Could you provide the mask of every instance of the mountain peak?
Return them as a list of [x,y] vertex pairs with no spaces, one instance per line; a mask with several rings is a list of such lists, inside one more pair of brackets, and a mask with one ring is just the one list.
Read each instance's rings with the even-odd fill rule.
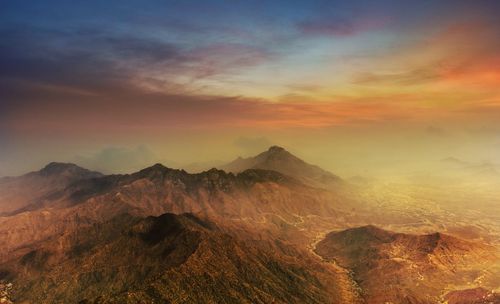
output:
[[266,151],[275,153],[278,152],[287,152],[285,148],[275,145],[272,146]]
[[52,162],[48,164],[38,172],[40,175],[47,176],[57,175],[65,173],[76,174],[83,174],[91,176],[100,176],[101,174],[97,172],[93,172],[77,165],[72,163]]
[[259,159],[258,162],[275,161],[281,161],[286,162],[290,161],[299,162],[304,162],[289,152],[284,148],[279,146],[271,146],[268,150],[263,152],[255,157]]
[[351,239],[362,240],[366,242],[387,242],[392,240],[394,233],[373,225],[364,225],[366,226],[357,227],[344,230],[339,232],[335,232],[330,235],[333,237],[338,237],[343,238],[348,240]]
[[352,230],[356,230],[366,232],[371,234],[382,233],[388,232],[388,231],[374,225],[370,224],[367,225],[355,228],[352,228]]
[[276,171],[282,174],[293,178],[309,185],[321,187],[328,187],[337,184],[340,180],[340,178],[329,172],[324,170],[317,166],[307,163],[294,155],[282,147],[274,145],[263,152],[253,157],[245,158],[239,158],[230,163],[223,166],[221,168],[229,172],[238,173],[250,169],[260,169]]
[[74,168],[78,167],[78,166],[72,163],[53,162],[51,162],[48,164],[43,168],[39,171],[46,172],[52,172],[64,170],[70,168]]
[[149,167],[149,169],[156,170],[164,170],[168,169],[167,167],[160,163],[157,163]]
[[160,163],[157,163],[149,167],[147,167],[133,174],[144,176],[150,176],[162,175],[167,172],[173,170],[175,170],[167,167]]

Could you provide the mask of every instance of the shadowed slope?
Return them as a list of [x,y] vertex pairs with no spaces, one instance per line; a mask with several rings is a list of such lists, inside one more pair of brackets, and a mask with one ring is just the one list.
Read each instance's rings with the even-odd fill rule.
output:
[[97,303],[213,303],[340,303],[335,295],[334,288],[318,277],[309,262],[262,249],[254,242],[245,242],[223,232],[213,223],[201,220],[190,214],[177,215],[165,214],[158,217],[139,218],[127,215],[118,216],[110,221],[67,234],[55,240],[42,243],[38,248],[19,258],[4,265],[10,274],[8,279],[14,283],[15,300],[20,301],[26,300],[38,303],[70,302]]
[[214,169],[198,174],[190,174],[182,170],[173,170],[158,164],[129,175],[113,175],[82,180],[74,183],[63,189],[52,194],[51,198],[30,206],[29,211],[19,213],[6,217],[0,217],[0,240],[5,248],[0,254],[0,261],[11,255],[12,251],[53,236],[59,233],[85,227],[93,223],[104,221],[124,212],[140,216],[160,215],[168,212],[178,214],[189,212],[197,214],[205,218],[217,218],[223,221],[233,220],[238,221],[244,220],[263,225],[268,224],[267,215],[271,214],[278,217],[283,221],[295,222],[298,216],[312,214],[334,216],[338,211],[334,208],[335,194],[306,186],[291,178],[274,171],[254,169],[235,174]]

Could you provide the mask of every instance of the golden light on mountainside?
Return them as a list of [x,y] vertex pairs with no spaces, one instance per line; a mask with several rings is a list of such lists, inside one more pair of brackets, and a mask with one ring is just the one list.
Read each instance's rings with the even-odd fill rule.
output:
[[493,0],[470,1],[454,0],[428,1],[392,0],[370,1],[171,1],[93,1],[75,2],[51,1],[0,1],[0,293],[0,303],[397,303],[500,304],[500,4]]

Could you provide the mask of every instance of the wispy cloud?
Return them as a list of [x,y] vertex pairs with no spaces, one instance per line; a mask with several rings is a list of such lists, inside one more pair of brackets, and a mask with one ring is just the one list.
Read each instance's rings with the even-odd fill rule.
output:
[[93,154],[85,156],[81,155],[76,156],[73,161],[81,166],[105,173],[118,172],[124,172],[126,173],[136,171],[160,161],[158,157],[149,147],[142,145],[134,148],[116,147],[107,147]]
[[200,46],[188,46],[145,37],[141,38],[103,31],[89,29],[76,31],[59,31],[31,29],[27,30],[8,29],[0,32],[3,38],[0,44],[0,86],[6,89],[3,94],[19,97],[34,89],[66,90],[79,91],[86,94],[110,94],[131,86],[162,90],[168,89],[172,93],[184,90],[193,90],[198,80],[232,74],[242,69],[261,64],[271,59],[271,55],[268,51],[254,46],[237,43],[216,43]]
[[386,17],[360,16],[353,18],[345,18],[333,17],[323,17],[319,19],[313,19],[300,22],[297,25],[298,30],[304,34],[309,35],[332,36],[349,36],[356,35],[363,32],[379,29],[388,23],[390,19]]
[[373,73],[369,72],[359,73],[354,77],[353,82],[357,84],[382,84],[405,85],[418,85],[423,83],[427,83],[434,80],[439,79],[440,75],[436,69],[432,68],[420,68],[418,69],[412,69],[408,71],[401,72],[395,73]]

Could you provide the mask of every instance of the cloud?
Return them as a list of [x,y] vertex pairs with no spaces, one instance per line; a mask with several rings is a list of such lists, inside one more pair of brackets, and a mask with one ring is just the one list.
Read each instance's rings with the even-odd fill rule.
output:
[[80,155],[75,157],[74,162],[84,167],[99,171],[105,173],[114,173],[118,172],[123,173],[130,173],[151,165],[159,161],[158,156],[150,150],[147,146],[142,145],[132,149],[121,147],[109,147],[89,156],[82,156]]
[[386,74],[366,72],[364,73],[359,73],[354,77],[353,82],[357,84],[384,84],[407,85],[416,85],[433,81],[440,78],[440,74],[436,69],[432,68],[421,68],[417,69],[413,69],[406,71],[398,73],[386,73]]
[[[354,124],[376,124],[394,121],[412,120],[436,114],[439,110],[423,107],[417,103],[423,100],[438,100],[434,91],[424,96],[425,92],[395,93],[384,96],[332,98],[326,97],[330,86],[318,87],[300,83],[289,87],[291,94],[272,100],[238,96],[238,91],[229,97],[202,90],[206,84],[224,88],[224,81],[238,81],[239,77],[230,77],[252,67],[262,65],[276,58],[270,48],[251,41],[244,43],[221,39],[208,39],[199,43],[185,39],[190,43],[172,42],[169,35],[139,35],[133,31],[127,33],[93,28],[59,30],[44,30],[27,26],[23,29],[0,28],[2,39],[0,43],[0,127],[13,136],[21,134],[51,136],[61,135],[70,136],[81,134],[100,136],[104,135],[137,133],[141,135],[191,129],[238,127],[273,128],[291,127],[316,128]],[[437,77],[471,83],[470,70],[446,74],[447,69],[423,67],[396,73],[359,73],[354,81],[358,83],[409,85],[430,82]],[[312,19],[296,24],[302,32],[316,35],[350,35],[384,26],[385,18],[362,18],[358,15],[352,18],[340,17]],[[489,57],[494,65],[485,65],[484,71],[478,67],[477,73],[489,77],[492,84],[498,84],[498,74],[494,70],[499,61]],[[493,111],[499,114],[493,101],[491,106],[473,107],[468,113],[490,116]],[[457,113],[440,111],[443,117]],[[362,90],[353,92],[351,96],[363,95]],[[415,48],[415,52],[420,52],[422,48]],[[452,95],[448,90],[442,94]],[[470,108],[463,107],[464,112]]]
[[218,74],[225,72],[229,72],[235,69],[257,65],[263,63],[272,58],[271,53],[262,48],[258,48],[253,46],[243,44],[231,43],[217,43],[195,48],[186,53],[186,57],[190,61],[186,64],[190,66],[196,78],[202,78]]
[[[30,98],[29,93],[36,89],[69,91],[98,95],[108,94],[134,86],[146,90],[168,91],[171,93],[196,90],[196,81],[211,77],[218,82],[222,81],[218,76],[236,73],[242,69],[261,64],[272,57],[266,49],[240,43],[214,42],[207,44],[194,46],[170,42],[155,38],[142,37],[93,29],[66,31],[54,30],[3,28],[0,32],[2,39],[0,43],[0,83],[3,99],[21,97]],[[32,92],[36,98],[40,92]]]
[[352,36],[364,32],[378,29],[384,26],[389,20],[388,18],[360,17],[353,18],[352,16],[348,18],[330,17],[331,16],[318,19],[307,20],[297,23],[297,27],[300,32],[307,35],[320,36]]
[[400,102],[404,97],[392,96],[380,97],[373,99],[365,98],[361,100],[352,98],[336,99],[329,102],[310,102],[306,101],[276,102],[262,99],[208,95],[168,94],[159,92],[150,93],[132,87],[124,88],[109,95],[88,96],[60,90],[52,91],[25,99],[18,99],[8,105],[8,110],[3,116],[2,123],[13,136],[59,136],[70,137],[77,136],[106,137],[120,135],[145,135],[152,136],[186,130],[233,128],[246,128],[271,129],[287,127],[313,128],[355,124],[378,124],[390,121],[410,119],[423,114],[419,111],[409,109]]
[[[0,84],[15,84],[16,86],[9,90],[16,96],[15,88],[24,89],[30,89],[36,86],[41,86],[66,88],[96,94],[119,88],[128,86],[132,76],[132,72],[129,66],[118,64],[116,56],[121,56],[151,59],[153,46],[145,46],[141,49],[136,41],[132,40],[128,50],[123,47],[124,42],[116,39],[112,41],[102,37],[95,37],[90,33],[62,33],[58,31],[36,31],[30,32],[23,30],[13,30],[11,31],[2,31],[2,40],[0,44]],[[51,44],[62,44],[59,47]],[[173,54],[170,49],[167,54]],[[155,46],[160,50],[160,46]]]
[[308,93],[314,93],[324,89],[323,87],[319,85],[309,84],[291,84],[286,87],[293,91],[303,92]]

